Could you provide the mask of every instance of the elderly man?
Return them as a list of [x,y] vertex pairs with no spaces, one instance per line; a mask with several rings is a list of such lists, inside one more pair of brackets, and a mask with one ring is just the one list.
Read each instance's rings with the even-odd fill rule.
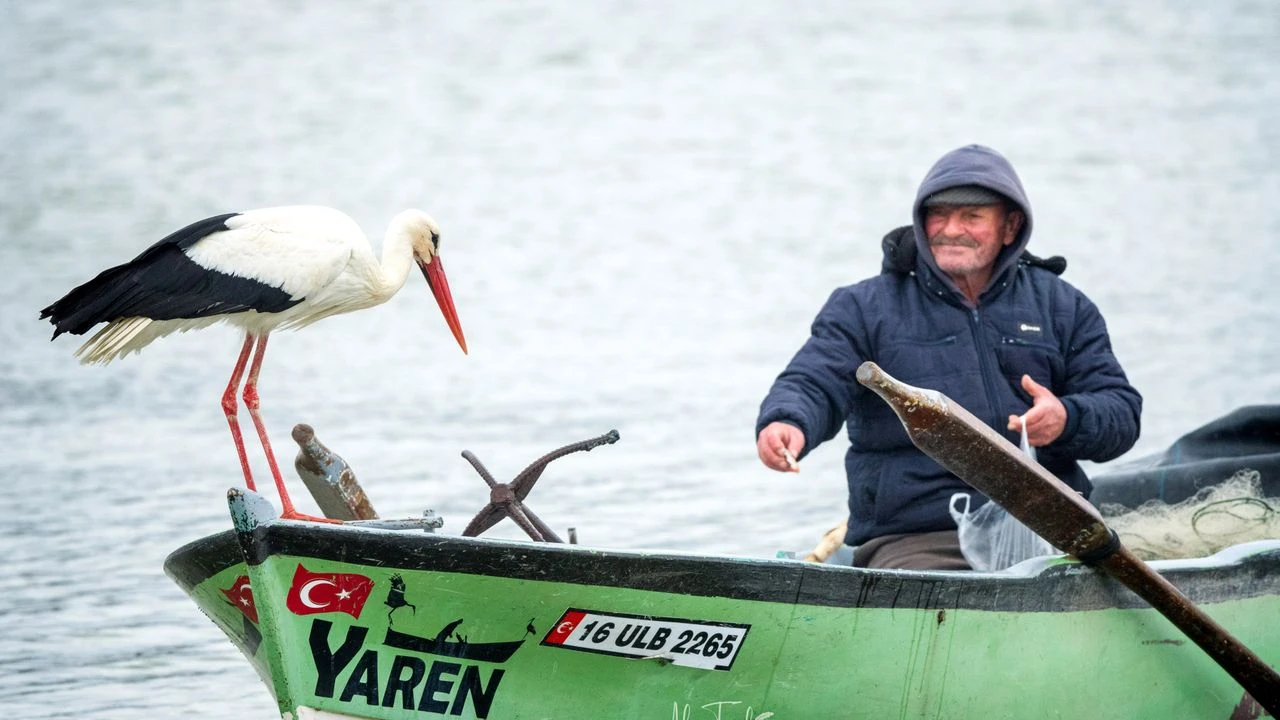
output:
[[892,231],[883,240],[884,260],[881,275],[835,290],[812,324],[811,336],[776,380],[762,404],[756,426],[758,456],[766,466],[779,471],[797,471],[795,461],[846,425],[850,446],[845,457],[849,515],[845,543],[855,546],[854,564],[865,568],[968,569],[948,507],[953,492],[976,492],[914,447],[889,407],[853,379],[858,365],[870,359],[904,382],[941,391],[1017,443],[1024,423],[1039,462],[1071,487],[1087,495],[1092,487],[1077,460],[1108,461],[1130,449],[1139,435],[1141,400],[1113,353],[1103,318],[1090,299],[1059,277],[1067,264],[1060,258],[1041,260],[1026,251],[1032,228],[1031,206],[1010,162],[990,148],[972,144],[947,153],[927,173],[916,194],[913,225]]

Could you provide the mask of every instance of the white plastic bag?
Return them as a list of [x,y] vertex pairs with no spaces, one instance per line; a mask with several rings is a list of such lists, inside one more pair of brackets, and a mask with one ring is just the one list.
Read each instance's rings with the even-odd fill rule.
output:
[[[975,570],[984,571],[1002,570],[1029,558],[1057,553],[1053,546],[1011,515],[994,501],[989,501],[977,510],[970,511],[970,493],[954,493],[950,500],[950,513],[958,528],[961,551],[966,560]],[[1022,434],[1022,449],[1034,462],[1035,452],[1028,442],[1024,422]]]
[[1021,424],[1021,451],[1025,454],[1034,462],[1036,459],[1036,449],[1029,444],[1025,420],[1025,416],[1020,418]]
[[972,568],[981,571],[994,571],[1004,569],[1032,557],[1056,554],[1056,550],[1046,541],[1029,528],[1012,516],[1002,507],[994,501],[989,501],[976,510],[970,511],[970,493],[956,493],[951,496],[950,512],[958,527],[961,552]]

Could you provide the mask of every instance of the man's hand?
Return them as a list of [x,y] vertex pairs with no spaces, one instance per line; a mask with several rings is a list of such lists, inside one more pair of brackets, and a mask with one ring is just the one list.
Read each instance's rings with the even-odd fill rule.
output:
[[765,466],[780,472],[800,472],[796,459],[805,447],[806,440],[802,431],[793,425],[781,422],[772,422],[760,431],[757,441],[757,450],[759,458]]
[[1021,433],[1023,418],[1025,418],[1028,441],[1031,446],[1038,447],[1048,445],[1058,438],[1065,428],[1067,417],[1065,406],[1049,389],[1037,383],[1028,375],[1023,375],[1021,382],[1023,389],[1031,395],[1033,403],[1031,408],[1020,418],[1016,415],[1009,415],[1008,430]]

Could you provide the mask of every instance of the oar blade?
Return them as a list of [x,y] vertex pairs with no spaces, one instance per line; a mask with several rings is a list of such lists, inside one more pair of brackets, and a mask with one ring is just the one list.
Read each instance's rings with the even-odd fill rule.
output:
[[1108,546],[1113,537],[1095,507],[1059,479],[1031,460],[1013,444],[941,393],[911,386],[893,379],[873,362],[865,362],[856,373],[858,381],[879,395],[896,413],[914,444],[945,468],[995,501],[1054,546],[1068,553],[1086,556]]

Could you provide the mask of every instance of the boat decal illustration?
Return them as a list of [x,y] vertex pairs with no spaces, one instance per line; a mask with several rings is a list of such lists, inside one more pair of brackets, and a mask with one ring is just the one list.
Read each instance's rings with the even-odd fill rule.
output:
[[393,613],[403,607],[409,607],[416,616],[416,605],[409,602],[406,596],[408,589],[400,575],[393,575],[385,604],[389,607],[388,616],[389,624],[384,637],[384,644],[391,647],[418,653],[475,661],[495,663],[505,663],[523,643],[529,635],[537,635],[531,618],[527,624],[524,634],[517,640],[474,642],[461,629],[466,619],[460,618],[450,621],[431,637],[392,628],[390,624],[394,622]]
[[388,608],[388,622],[392,622],[392,616],[395,610],[405,607],[409,607],[414,615],[416,615],[416,605],[408,602],[405,597],[406,586],[400,574],[394,574],[389,578],[390,586],[385,604]]

